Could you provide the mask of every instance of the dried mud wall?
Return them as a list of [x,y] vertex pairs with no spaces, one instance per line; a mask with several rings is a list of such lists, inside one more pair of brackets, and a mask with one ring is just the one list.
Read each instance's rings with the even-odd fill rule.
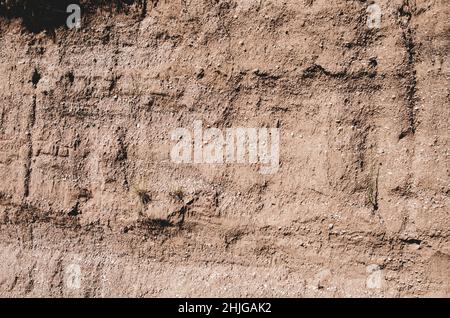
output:
[[[367,27],[367,1],[163,0],[121,3],[114,7],[85,0],[81,28],[72,30],[40,20],[30,20],[29,11],[1,9],[0,26],[0,296],[100,297],[105,296],[287,296],[291,297],[352,296],[450,296],[449,120],[450,90],[450,1],[377,1],[382,13],[380,29]],[[278,127],[280,132],[280,168],[275,174],[261,175],[258,164],[182,165],[172,162],[170,132],[178,127],[192,128],[195,120],[201,120],[204,127]]]

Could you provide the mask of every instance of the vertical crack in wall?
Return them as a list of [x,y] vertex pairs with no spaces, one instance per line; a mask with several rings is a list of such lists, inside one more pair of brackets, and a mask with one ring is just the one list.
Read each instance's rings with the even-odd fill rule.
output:
[[32,166],[33,146],[32,135],[32,131],[34,127],[36,118],[36,95],[34,95],[33,98],[31,107],[28,119],[27,132],[26,130],[27,153],[25,165],[24,189],[23,197],[24,201],[29,195],[30,181],[32,169],[31,164]]
[[406,100],[408,109],[408,113],[409,129],[414,134],[416,129],[415,108],[417,99],[416,97],[417,87],[417,80],[415,66],[415,46],[411,29],[409,27],[403,34],[404,43],[407,49],[408,57],[408,82],[406,96]]
[[5,107],[7,106],[3,105],[2,106],[2,107],[0,115],[0,134],[3,134],[4,132],[4,127]]
[[[406,90],[405,101],[407,109],[408,123],[409,127],[401,132],[399,136],[399,140],[411,134],[414,135],[416,131],[416,117],[415,110],[417,99],[417,76],[415,68],[417,53],[416,46],[414,40],[414,32],[410,24],[412,16],[414,1],[404,0],[402,5],[398,11],[398,20],[402,30],[402,37],[406,52],[406,72],[405,76],[406,80]],[[404,168],[408,173],[404,181],[404,187],[408,187],[413,184],[412,179],[415,172],[413,169],[413,162],[415,154],[415,143],[410,141],[407,146],[406,156],[407,160]],[[405,219],[404,215],[404,219],[401,224],[400,233],[402,233],[406,229],[410,221],[408,215]]]
[[143,0],[142,3],[140,18],[141,21],[144,20],[147,14],[147,9],[148,5],[147,4],[147,0]]
[[413,36],[413,31],[410,25],[410,21],[412,17],[410,0],[405,0],[398,12],[399,16],[399,20],[402,30],[402,36],[407,55],[407,64],[406,75],[407,81],[406,94],[405,98],[406,100],[408,123],[408,129],[401,132],[399,139],[403,138],[410,133],[414,134],[416,130],[416,125],[415,110],[417,99],[416,95],[417,91],[417,79],[415,67],[416,57],[416,47]]
[[119,136],[117,139],[118,147],[118,151],[117,155],[115,159],[118,164],[119,162],[121,173],[122,171],[123,177],[123,185],[127,192],[128,191],[130,190],[129,186],[128,173],[128,147],[125,140],[127,131],[125,129],[125,133],[124,131],[119,131]]

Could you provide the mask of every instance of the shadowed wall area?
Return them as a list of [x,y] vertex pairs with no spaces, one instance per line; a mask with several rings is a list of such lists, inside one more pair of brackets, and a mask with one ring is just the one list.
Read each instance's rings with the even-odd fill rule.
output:
[[137,5],[143,10],[146,6],[147,0],[113,0],[109,1],[105,0],[21,0],[0,0],[0,14],[11,19],[16,18],[21,18],[27,30],[35,33],[44,30],[50,31],[61,26],[65,25],[68,14],[65,9],[71,4],[76,4],[81,6],[83,12],[89,14],[94,12],[99,7],[105,10],[127,11],[127,8],[131,5]]

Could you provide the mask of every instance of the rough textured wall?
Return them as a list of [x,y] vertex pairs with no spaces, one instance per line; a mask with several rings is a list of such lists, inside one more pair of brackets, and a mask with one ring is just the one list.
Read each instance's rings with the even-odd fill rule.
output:
[[[28,28],[19,14],[2,14],[0,24],[0,296],[314,296],[450,296],[449,120],[450,90],[450,2],[446,0],[377,1],[382,10],[381,28],[367,28],[367,1],[283,0],[158,0],[132,4],[113,9],[90,3],[78,31],[65,28]],[[194,120],[201,120],[204,127],[278,127],[280,131],[280,170],[275,174],[261,175],[258,164],[182,165],[172,163],[170,131],[178,127],[192,128]],[[70,283],[75,270],[82,284]]]

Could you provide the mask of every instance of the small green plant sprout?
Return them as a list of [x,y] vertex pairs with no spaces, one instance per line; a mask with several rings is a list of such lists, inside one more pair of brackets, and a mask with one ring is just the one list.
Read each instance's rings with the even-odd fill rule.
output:
[[174,190],[170,192],[169,191],[169,196],[174,200],[178,202],[184,201],[185,193],[182,188],[178,188]]
[[151,197],[148,191],[140,187],[132,187],[133,191],[137,196],[139,199],[139,200],[144,206],[150,203],[151,201]]
[[368,181],[367,192],[367,204],[371,206],[372,208],[372,212],[374,213],[379,208],[378,199],[378,185],[380,168],[381,164],[378,167],[376,174],[375,174],[372,169],[372,172],[370,176],[370,180]]

